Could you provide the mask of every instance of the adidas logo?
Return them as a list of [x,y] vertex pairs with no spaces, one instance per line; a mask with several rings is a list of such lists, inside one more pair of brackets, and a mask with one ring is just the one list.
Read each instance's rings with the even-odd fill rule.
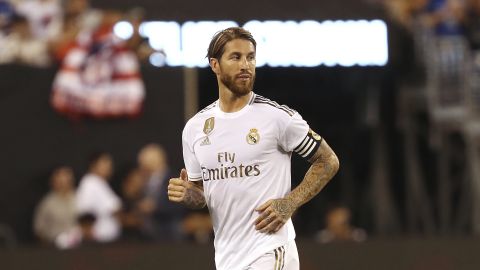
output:
[[209,136],[205,137],[205,139],[201,142],[200,146],[209,145],[211,144],[208,137]]

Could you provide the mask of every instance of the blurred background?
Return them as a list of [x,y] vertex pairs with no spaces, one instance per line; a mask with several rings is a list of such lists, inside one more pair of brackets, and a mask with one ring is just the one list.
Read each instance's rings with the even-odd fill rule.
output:
[[[168,202],[166,191],[168,179],[177,176],[182,167],[181,134],[185,122],[199,110],[217,99],[217,83],[205,57],[208,43],[215,32],[230,26],[243,26],[252,32],[258,43],[258,64],[255,92],[298,110],[312,128],[328,141],[341,160],[341,170],[322,192],[293,215],[302,269],[479,269],[480,197],[480,0],[420,0],[254,1],[230,2],[220,1],[30,0],[0,0],[0,223],[0,269],[214,269],[212,228],[207,210],[191,211]],[[296,156],[292,158],[293,186],[300,182],[310,164]]]

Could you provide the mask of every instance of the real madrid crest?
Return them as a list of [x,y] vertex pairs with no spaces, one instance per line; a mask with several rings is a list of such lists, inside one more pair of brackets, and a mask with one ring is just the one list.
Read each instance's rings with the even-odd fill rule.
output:
[[253,145],[258,143],[260,139],[260,136],[257,129],[253,128],[252,128],[248,134],[246,138],[248,144]]

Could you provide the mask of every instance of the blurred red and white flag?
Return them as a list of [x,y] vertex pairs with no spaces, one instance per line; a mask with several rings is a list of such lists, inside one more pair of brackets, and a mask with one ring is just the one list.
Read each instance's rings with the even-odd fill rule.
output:
[[135,116],[140,113],[145,95],[145,89],[141,75],[137,55],[126,46],[125,42],[113,35],[110,27],[99,29],[93,33],[83,33],[79,36],[75,45],[66,55],[54,81],[51,102],[54,108],[61,113],[74,117],[89,116],[96,118],[107,118]]

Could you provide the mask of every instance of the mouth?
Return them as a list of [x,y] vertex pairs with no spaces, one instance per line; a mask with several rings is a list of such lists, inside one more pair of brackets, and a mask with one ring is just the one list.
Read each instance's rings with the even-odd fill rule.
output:
[[245,73],[235,76],[237,77],[237,79],[244,81],[246,81],[252,78],[253,77],[249,74]]

